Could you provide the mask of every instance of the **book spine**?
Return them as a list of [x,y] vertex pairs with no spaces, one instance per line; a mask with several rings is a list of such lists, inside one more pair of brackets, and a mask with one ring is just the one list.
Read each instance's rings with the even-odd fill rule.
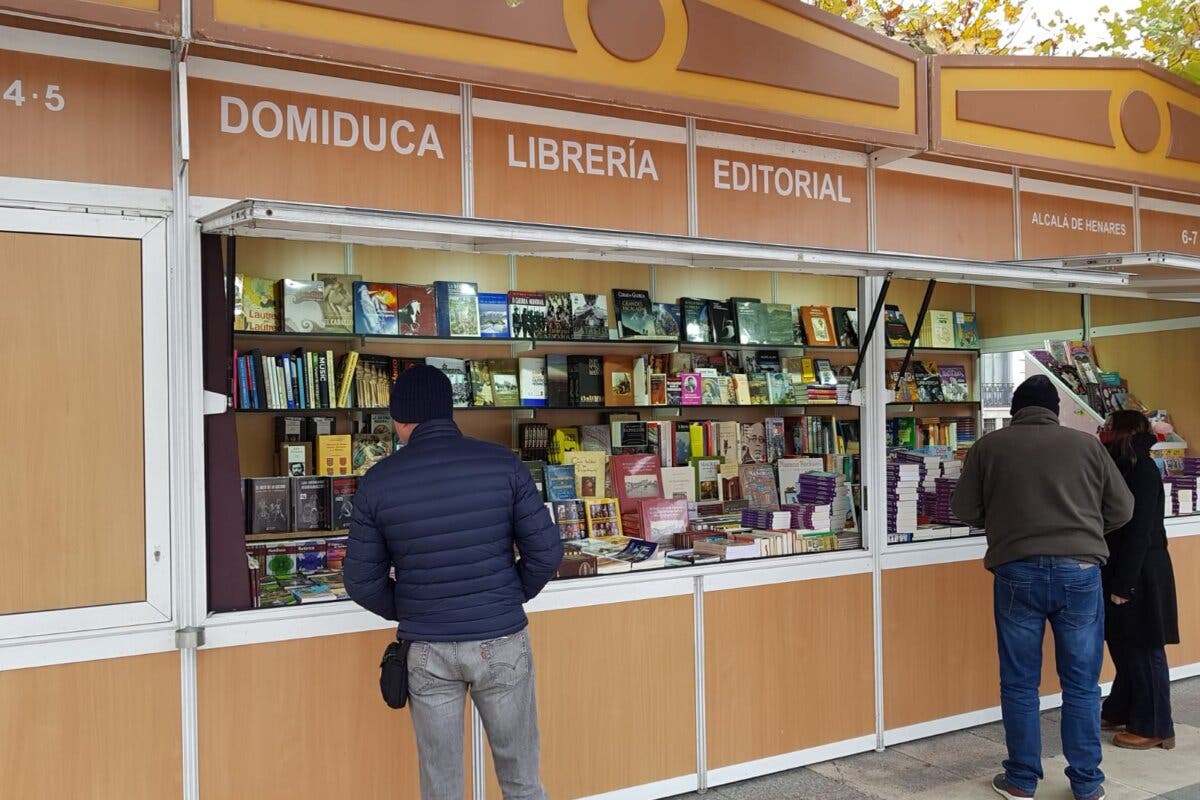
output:
[[337,383],[336,378],[336,362],[332,351],[328,349],[325,353],[325,380],[326,384],[325,397],[325,408],[334,408],[336,405]]
[[286,394],[284,390],[282,376],[282,366],[277,356],[265,356],[270,373],[272,384],[272,392],[274,400],[273,408],[278,409],[287,409]]
[[254,409],[260,409],[256,378],[255,359],[253,355],[241,356],[245,367],[247,381],[248,407]]
[[449,337],[450,333],[449,296],[448,284],[444,282],[435,282],[435,300],[437,336],[442,337]]
[[318,402],[320,408],[329,408],[328,395],[327,370],[325,360],[325,354],[322,352],[315,354],[316,362],[316,372],[315,372],[318,389]]
[[292,361],[297,387],[297,407],[301,409],[308,409],[308,403],[309,391],[306,372],[303,355],[302,351],[292,355]]
[[338,407],[346,408],[349,400],[351,385],[353,381],[358,361],[358,355],[357,351],[351,351],[346,355],[343,369],[343,373],[338,392]]
[[275,407],[274,403],[273,386],[273,364],[268,362],[268,357],[260,354],[256,358],[259,382],[262,391],[260,392],[263,409],[271,409]]
[[314,353],[304,352],[305,368],[305,372],[307,381],[308,401],[308,408],[313,409],[319,408],[319,388],[317,384],[315,365],[314,361],[316,354]]
[[240,356],[236,358],[238,390],[237,395],[238,408],[244,409],[250,407],[249,379],[246,367],[246,356]]
[[294,356],[285,353],[283,357],[285,366],[286,376],[288,382],[287,386],[290,391],[289,398],[289,409],[298,409],[302,407],[301,403],[300,384],[298,368]]

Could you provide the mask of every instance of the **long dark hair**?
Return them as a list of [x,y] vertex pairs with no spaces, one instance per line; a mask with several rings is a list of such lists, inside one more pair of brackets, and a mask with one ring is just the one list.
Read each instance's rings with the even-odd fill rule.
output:
[[1110,454],[1118,464],[1137,464],[1137,450],[1134,445],[1134,437],[1150,434],[1151,428],[1149,421],[1141,412],[1130,410],[1122,410],[1111,413],[1104,428],[1110,433],[1106,445]]

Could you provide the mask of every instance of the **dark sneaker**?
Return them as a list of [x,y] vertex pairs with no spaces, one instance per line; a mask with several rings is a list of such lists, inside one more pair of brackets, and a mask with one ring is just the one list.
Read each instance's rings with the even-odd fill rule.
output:
[[995,776],[992,781],[991,785],[994,791],[1002,797],[1012,800],[1018,800],[1034,797],[1034,793],[1024,791],[1010,785],[1004,773]]

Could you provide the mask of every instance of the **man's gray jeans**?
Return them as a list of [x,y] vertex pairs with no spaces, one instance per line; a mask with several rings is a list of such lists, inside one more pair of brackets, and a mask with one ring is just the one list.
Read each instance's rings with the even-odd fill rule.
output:
[[419,751],[421,800],[464,800],[464,706],[468,689],[480,714],[490,745],[504,800],[544,800],[545,793],[540,781],[539,741],[532,656],[527,630],[494,640],[466,642],[413,642],[408,657],[410,708]]

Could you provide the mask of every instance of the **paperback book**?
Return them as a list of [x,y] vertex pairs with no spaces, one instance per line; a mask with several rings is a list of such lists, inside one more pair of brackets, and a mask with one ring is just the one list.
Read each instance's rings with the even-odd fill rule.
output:
[[397,333],[402,336],[435,337],[438,333],[435,292],[431,285],[409,284],[397,284],[395,288],[397,309],[396,318]]
[[609,340],[609,333],[607,295],[597,294],[571,293],[572,338],[579,340]]
[[618,339],[654,336],[653,311],[649,293],[643,290],[623,289],[612,289]]
[[486,338],[509,338],[508,313],[508,296],[503,293],[480,293],[478,297],[480,332],[480,336]]
[[354,333],[366,335],[394,335],[398,334],[397,319],[397,290],[395,284],[367,282],[354,282]]
[[549,340],[568,340],[572,338],[573,323],[572,318],[572,301],[570,292],[554,291],[545,291],[546,306],[545,329],[541,338]]

